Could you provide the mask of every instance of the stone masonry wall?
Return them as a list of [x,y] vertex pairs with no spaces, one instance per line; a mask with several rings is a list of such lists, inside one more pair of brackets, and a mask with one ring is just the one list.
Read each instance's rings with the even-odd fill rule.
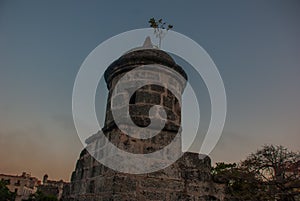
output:
[[168,201],[199,201],[224,200],[224,190],[222,185],[213,183],[211,177],[210,170],[211,169],[209,156],[199,160],[197,153],[185,153],[177,162],[162,170],[153,173],[137,175],[133,175],[116,172],[104,166],[93,159],[85,149],[81,154],[76,166],[76,170],[73,172],[71,185],[66,187],[63,201],[141,201],[145,200]]

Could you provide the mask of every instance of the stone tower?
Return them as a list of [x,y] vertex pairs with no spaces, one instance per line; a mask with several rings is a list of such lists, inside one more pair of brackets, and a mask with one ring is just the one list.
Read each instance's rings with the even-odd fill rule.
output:
[[[168,201],[179,200],[197,200],[201,201],[214,200],[223,200],[223,187],[212,182],[210,171],[211,167],[211,162],[208,156],[199,159],[199,154],[187,152],[182,154],[181,147],[181,96],[186,84],[187,76],[183,69],[174,61],[170,55],[163,51],[153,47],[148,37],[143,46],[129,51],[111,64],[107,69],[104,76],[109,91],[105,122],[103,129],[86,140],[87,146],[81,153],[74,172],[72,174],[70,185],[65,187],[63,200],[84,201],[119,201],[164,200]],[[110,167],[110,164],[119,164],[129,159],[124,156],[115,157],[115,152],[110,152],[106,149],[108,141],[121,150],[133,154],[149,154],[161,151],[162,158],[151,157],[137,161],[142,165],[138,167],[125,167],[121,166],[116,169],[126,170],[122,172]],[[148,171],[141,173],[146,165],[157,171]],[[161,169],[156,170],[155,167],[162,164],[170,164]],[[177,160],[172,161],[172,156],[182,156]],[[146,136],[154,132],[158,134],[150,137]],[[104,165],[98,160],[105,162],[109,165]],[[152,68],[153,64],[157,68]],[[131,174],[132,170],[136,174]],[[139,69],[142,66],[146,68]]]

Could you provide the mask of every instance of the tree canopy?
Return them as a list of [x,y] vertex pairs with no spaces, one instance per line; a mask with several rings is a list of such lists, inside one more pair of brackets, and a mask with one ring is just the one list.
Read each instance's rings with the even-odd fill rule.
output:
[[225,183],[228,200],[234,201],[232,200],[258,201],[262,200],[273,201],[295,201],[300,195],[300,157],[299,153],[289,151],[282,146],[265,145],[258,151],[249,155],[246,159],[239,164],[235,164],[217,163],[215,167],[211,170],[216,182]]
[[22,201],[58,201],[58,200],[55,196],[51,195],[47,195],[41,192],[42,191],[37,191],[35,194],[31,195],[29,199],[25,200]]
[[1,180],[0,183],[0,201],[14,201],[15,199],[16,194],[9,191],[9,190],[6,185],[8,184],[5,181]]

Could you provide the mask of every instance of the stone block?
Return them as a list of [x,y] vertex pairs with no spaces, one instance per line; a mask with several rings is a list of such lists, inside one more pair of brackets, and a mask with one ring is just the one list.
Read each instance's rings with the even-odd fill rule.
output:
[[140,200],[152,200],[161,201],[165,201],[167,200],[166,195],[166,193],[165,192],[149,191],[145,191],[147,190],[143,191],[142,190],[143,199]]

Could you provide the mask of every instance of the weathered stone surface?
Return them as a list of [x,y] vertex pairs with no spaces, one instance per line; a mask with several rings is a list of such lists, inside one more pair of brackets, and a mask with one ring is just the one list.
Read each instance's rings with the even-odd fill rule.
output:
[[150,87],[152,91],[157,92],[161,94],[165,92],[166,89],[164,87],[157,85],[151,85],[151,87]]
[[[136,92],[136,97],[135,102],[136,104],[141,103],[157,105],[160,105],[161,101],[161,95],[158,93],[153,93],[155,92],[149,93],[149,91],[145,91],[139,90],[141,91]],[[144,114],[147,115],[149,114]],[[149,113],[149,110],[148,111]]]
[[[66,193],[63,200],[76,200],[81,201],[88,199],[92,199],[85,196],[92,194],[94,197],[100,196],[98,200],[106,200],[106,194],[110,194],[109,200],[164,200],[168,201],[179,200],[193,200],[198,201],[219,200],[223,200],[224,194],[224,190],[222,185],[213,183],[210,174],[210,159],[207,157],[203,159],[199,159],[197,153],[185,153],[177,162],[166,168],[153,173],[138,175],[133,175],[116,172],[100,164],[95,166],[99,174],[92,177],[86,174],[75,174],[76,171],[80,173],[81,171],[77,170],[73,172],[72,181],[70,187],[64,191]],[[84,158],[91,157],[87,151],[83,157]],[[85,171],[92,169],[92,167],[85,167]]]
[[142,191],[142,196],[143,194],[142,199],[145,200],[157,200],[155,201],[160,200],[166,200],[166,193],[164,192],[153,191],[153,190],[148,191],[144,190],[146,191]]

